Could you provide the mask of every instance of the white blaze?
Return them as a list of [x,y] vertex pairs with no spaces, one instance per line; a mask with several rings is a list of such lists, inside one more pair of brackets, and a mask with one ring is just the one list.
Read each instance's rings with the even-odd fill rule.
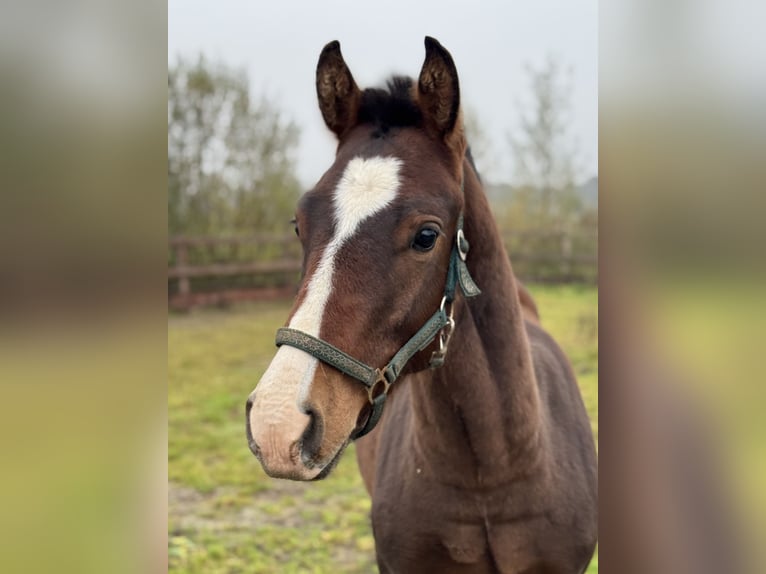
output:
[[335,256],[346,240],[352,237],[361,223],[390,204],[396,196],[399,185],[398,173],[401,162],[395,158],[376,157],[369,159],[356,158],[350,161],[333,195],[333,202],[335,221],[335,235],[326,247],[316,270],[310,280],[304,301],[294,315],[289,326],[315,336],[319,335],[324,309],[332,291],[332,284]]
[[[354,158],[348,163],[341,179],[333,194],[335,229],[334,236],[326,246],[319,263],[309,282],[304,299],[289,323],[290,327],[318,337],[326,305],[332,292],[335,257],[345,242],[355,234],[360,224],[389,205],[395,198],[400,184],[399,175],[401,160],[390,157],[376,157],[368,159]],[[304,401],[319,361],[311,355],[290,346],[281,346],[260,382],[257,395],[262,402],[261,407],[269,410],[278,419],[290,412],[286,403],[299,404]]]

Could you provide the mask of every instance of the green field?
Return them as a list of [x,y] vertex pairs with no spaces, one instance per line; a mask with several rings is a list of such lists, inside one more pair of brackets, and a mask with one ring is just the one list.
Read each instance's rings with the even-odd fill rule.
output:
[[[352,446],[329,478],[313,484],[268,479],[247,447],[244,429],[244,402],[274,354],[274,330],[283,324],[290,305],[286,303],[267,303],[238,306],[229,310],[199,310],[183,316],[168,317],[169,499],[169,571],[176,573],[222,574],[227,573],[375,573],[374,543],[369,522],[370,502],[358,473]],[[543,324],[561,344],[575,367],[596,438],[598,434],[598,341],[597,290],[592,287],[573,286],[553,287],[530,286],[541,313]],[[587,572],[598,572],[597,556]]]

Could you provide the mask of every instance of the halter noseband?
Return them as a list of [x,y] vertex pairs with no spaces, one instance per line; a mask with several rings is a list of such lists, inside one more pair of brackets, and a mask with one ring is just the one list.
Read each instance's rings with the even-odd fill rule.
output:
[[444,293],[440,307],[422,327],[409,339],[383,368],[373,368],[356,359],[329,343],[299,330],[288,328],[279,328],[276,335],[276,346],[287,345],[300,349],[362,383],[367,389],[369,400],[372,406],[372,411],[364,427],[351,438],[355,440],[369,433],[380,419],[389,389],[399,376],[406,365],[413,356],[425,348],[439,335],[439,349],[433,352],[429,362],[430,368],[437,368],[443,365],[448,346],[455,324],[453,316],[453,304],[458,284],[465,297],[473,297],[482,293],[469,273],[465,261],[469,246],[463,231],[463,217],[462,212],[458,218],[455,244],[452,248]]

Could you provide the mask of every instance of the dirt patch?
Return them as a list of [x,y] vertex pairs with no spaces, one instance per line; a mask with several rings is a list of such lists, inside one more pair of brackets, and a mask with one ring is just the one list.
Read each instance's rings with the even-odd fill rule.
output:
[[[374,543],[367,520],[367,512],[360,512],[359,505],[349,507],[348,492],[318,497],[314,484],[285,481],[274,481],[270,488],[248,498],[236,487],[220,487],[209,493],[202,493],[193,488],[176,484],[169,484],[168,497],[171,544],[170,551],[173,556],[186,556],[198,552],[204,554],[211,536],[220,541],[220,546],[235,552],[244,544],[253,552],[264,552],[273,563],[300,565],[315,562],[316,571],[355,573],[376,572]],[[260,543],[260,551],[253,547],[254,533],[258,533],[256,548]],[[365,515],[364,525],[360,526],[359,517]],[[348,516],[357,516],[357,521],[349,521]]]
[[[285,497],[296,497],[303,500],[307,485],[301,483],[285,481],[275,481],[276,485],[266,491],[258,494],[258,503],[248,504],[243,502],[238,488],[221,487],[209,493],[201,493],[193,488],[171,484],[168,491],[169,518],[175,529],[180,532],[198,530],[219,531],[235,529],[251,529],[265,525],[292,527],[300,526],[303,521],[301,517],[301,509],[303,505],[284,505]],[[268,501],[280,505],[278,513],[270,512]]]

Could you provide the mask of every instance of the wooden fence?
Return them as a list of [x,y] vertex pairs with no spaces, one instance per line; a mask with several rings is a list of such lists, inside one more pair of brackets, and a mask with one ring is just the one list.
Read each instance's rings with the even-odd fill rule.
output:
[[[240,300],[289,297],[294,294],[301,268],[300,246],[294,235],[259,234],[246,236],[195,237],[179,236],[170,238],[168,260],[168,287],[169,307],[176,309],[185,309],[198,305],[218,305]],[[595,229],[570,233],[533,230],[504,234],[504,240],[517,276],[526,281],[535,282],[594,282],[597,278],[597,231]]]

